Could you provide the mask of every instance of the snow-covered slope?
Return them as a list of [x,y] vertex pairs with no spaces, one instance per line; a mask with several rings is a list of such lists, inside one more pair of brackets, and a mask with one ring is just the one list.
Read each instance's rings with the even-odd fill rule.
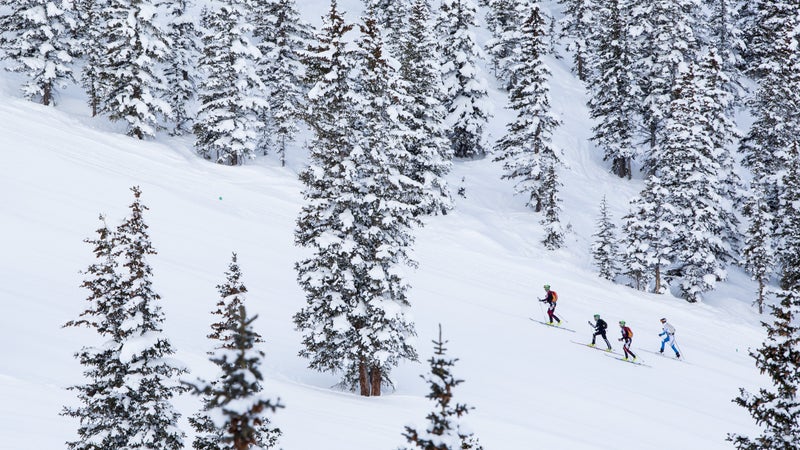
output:
[[[303,156],[295,155],[285,169],[270,158],[242,167],[221,167],[196,158],[188,140],[162,138],[155,142],[142,142],[126,137],[104,122],[87,118],[77,90],[66,94],[59,108],[46,108],[17,98],[18,77],[0,75],[0,340],[0,450],[58,449],[75,436],[76,422],[58,415],[61,407],[77,400],[65,387],[82,382],[81,367],[71,355],[82,346],[98,343],[91,332],[60,327],[83,310],[86,293],[80,289],[81,271],[92,261],[91,249],[82,240],[93,235],[101,212],[114,227],[127,212],[133,184],[142,188],[152,240],[159,253],[150,259],[167,318],[166,333],[194,375],[209,376],[206,333],[231,251],[238,252],[252,310],[260,315],[255,327],[266,339],[268,388],[287,406],[273,417],[282,430],[281,447],[288,450],[333,449],[391,449],[403,444],[403,424],[422,424],[432,405],[424,398],[428,388],[418,376],[426,371],[438,323],[442,324],[450,355],[460,358],[454,373],[465,381],[456,392],[458,400],[476,407],[467,420],[486,449],[613,449],[621,445],[638,449],[724,449],[726,433],[755,431],[747,413],[730,402],[740,387],[753,388],[762,383],[746,350],[759,344],[764,336],[749,306],[753,288],[739,271],[703,304],[690,305],[674,297],[645,294],[598,279],[587,252],[601,196],[608,195],[615,218],[625,213],[626,200],[638,190],[636,182],[621,182],[598,168],[602,163],[587,141],[589,125],[582,89],[560,61],[553,61],[553,106],[566,122],[556,139],[565,151],[563,221],[572,225],[566,248],[552,253],[541,248],[539,219],[513,194],[511,183],[500,181],[500,166],[490,160],[457,163],[449,180],[454,189],[464,180],[466,195],[451,214],[430,219],[418,235],[415,255],[420,268],[407,273],[413,287],[410,296],[422,362],[403,364],[393,374],[397,389],[380,398],[366,398],[329,388],[339,379],[305,369],[291,317],[305,302],[292,270],[302,251],[293,245],[293,225],[302,201],[297,175]],[[634,348],[658,349],[659,317],[667,316],[678,329],[678,340],[688,362],[683,363],[640,352],[651,368],[621,363],[569,340],[588,341],[591,333],[586,321],[597,312],[609,321],[616,345],[616,320],[624,319],[635,330]],[[543,318],[539,302],[544,282],[560,293],[559,311],[575,334],[532,323],[528,317]],[[501,92],[491,92],[496,107],[490,134],[499,137],[509,116]],[[186,397],[177,401],[184,418],[197,410],[197,400]],[[309,19],[322,9],[323,1],[301,5]]]

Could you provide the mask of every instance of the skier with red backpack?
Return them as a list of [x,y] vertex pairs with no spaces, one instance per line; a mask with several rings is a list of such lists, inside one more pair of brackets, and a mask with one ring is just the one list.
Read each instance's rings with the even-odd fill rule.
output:
[[622,337],[618,340],[623,342],[624,360],[628,361],[628,355],[632,356],[632,361],[636,362],[637,358],[635,354],[629,349],[632,343],[632,339],[633,333],[631,329],[626,326],[626,322],[624,320],[620,320],[619,323],[621,330]]
[[540,299],[539,301],[548,303],[548,308],[547,313],[550,321],[546,324],[553,325],[555,320],[555,326],[561,326],[561,321],[554,313],[557,303],[558,297],[555,291],[550,290],[550,285],[546,284],[543,286],[546,292],[546,295],[544,299]]

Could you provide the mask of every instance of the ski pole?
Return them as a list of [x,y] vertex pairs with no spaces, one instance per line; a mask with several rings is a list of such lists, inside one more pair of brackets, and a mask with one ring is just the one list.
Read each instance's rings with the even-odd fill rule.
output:
[[540,308],[541,313],[542,312],[545,321],[548,317],[545,313],[542,306],[542,300],[537,298]]

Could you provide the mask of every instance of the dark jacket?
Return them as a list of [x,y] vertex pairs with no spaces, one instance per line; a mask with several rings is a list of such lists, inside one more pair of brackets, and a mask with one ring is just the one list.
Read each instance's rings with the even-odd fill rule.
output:
[[602,319],[598,319],[594,325],[596,334],[597,333],[601,333],[605,334],[605,332],[607,328],[607,323]]

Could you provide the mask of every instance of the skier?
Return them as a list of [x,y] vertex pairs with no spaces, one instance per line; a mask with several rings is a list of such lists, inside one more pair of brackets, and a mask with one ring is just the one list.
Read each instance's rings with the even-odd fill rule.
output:
[[622,337],[618,340],[623,342],[624,359],[628,361],[628,355],[632,356],[634,362],[636,361],[637,357],[630,349],[632,342],[632,338],[633,334],[631,329],[626,326],[626,322],[623,320],[619,320],[619,325],[621,329],[621,333]]
[[663,331],[658,335],[664,337],[661,343],[660,353],[662,353],[663,355],[665,344],[669,343],[673,351],[675,352],[676,358],[680,358],[680,354],[677,348],[675,338],[675,329],[672,325],[668,323],[666,318],[661,318],[661,322],[663,327]]
[[602,319],[601,319],[599,314],[594,314],[595,323],[588,321],[589,325],[595,329],[593,336],[592,342],[589,346],[594,348],[597,335],[601,336],[607,345],[609,351],[613,350],[611,345],[606,336],[607,323]]
[[558,297],[556,292],[550,290],[550,284],[546,284],[543,286],[546,292],[546,295],[544,299],[539,299],[540,302],[544,302],[548,303],[548,308],[547,312],[549,319],[548,324],[553,325],[554,319],[556,322],[556,326],[561,326],[561,320],[553,313],[557,305],[557,301]]

